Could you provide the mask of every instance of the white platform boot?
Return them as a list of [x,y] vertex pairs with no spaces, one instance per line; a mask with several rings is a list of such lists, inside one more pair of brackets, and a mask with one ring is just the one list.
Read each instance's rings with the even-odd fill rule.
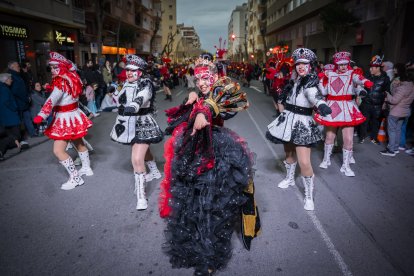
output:
[[320,168],[327,169],[331,164],[330,156],[331,156],[334,144],[326,144],[325,142],[324,147],[324,156],[323,160],[319,166]]
[[355,164],[356,163],[353,155],[353,150],[351,150],[350,158],[349,159],[349,163],[351,164]]
[[144,173],[139,173],[135,172],[134,174],[135,180],[135,191],[137,198],[137,204],[136,209],[139,210],[143,210],[147,209],[148,206],[145,191],[145,177]]
[[79,175],[82,176],[82,175],[91,176],[94,174],[90,166],[89,152],[87,151],[83,151],[85,152],[78,152],[81,162],[82,166],[80,170],[79,171]]
[[309,211],[313,211],[314,209],[313,193],[314,187],[314,176],[302,176],[302,179],[305,190],[304,207],[305,210]]
[[340,172],[344,173],[346,176],[350,177],[354,177],[355,175],[355,174],[350,167],[350,158],[352,155],[352,151],[344,149],[343,150],[343,164],[340,170]]
[[149,161],[147,161],[144,163],[148,166],[149,170],[149,171],[146,175],[145,173],[145,178],[146,182],[152,181],[153,179],[157,179],[161,178],[161,174],[157,167],[156,162],[153,160]]
[[283,162],[285,166],[287,173],[286,177],[280,183],[279,181],[278,187],[284,189],[289,188],[287,187],[291,186],[295,185],[295,171],[297,164],[297,162],[295,162],[291,164],[287,163],[285,159]]
[[84,184],[84,181],[78,173],[78,172],[75,166],[71,157],[70,156],[67,160],[59,161],[65,168],[69,174],[69,180],[61,185],[61,189],[66,190],[70,190],[74,188],[83,184]]

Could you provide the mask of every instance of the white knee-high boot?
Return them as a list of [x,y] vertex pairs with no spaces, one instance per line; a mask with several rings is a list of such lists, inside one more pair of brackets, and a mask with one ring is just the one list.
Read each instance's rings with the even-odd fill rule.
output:
[[327,169],[331,164],[330,156],[331,156],[334,144],[326,144],[325,142],[324,147],[324,156],[323,160],[319,166],[320,168]]
[[356,162],[353,155],[353,150],[351,150],[350,158],[349,159],[349,163],[351,164],[355,164]]
[[344,173],[346,176],[353,177],[355,176],[355,174],[350,167],[350,158],[352,155],[352,151],[350,150],[343,149],[343,162],[342,166],[340,170],[340,172]]
[[137,204],[136,209],[139,210],[143,210],[147,209],[148,206],[145,191],[145,177],[144,173],[140,173],[136,172],[134,173],[135,181],[135,190],[137,198]]
[[295,185],[295,171],[297,164],[297,162],[295,162],[291,164],[287,163],[285,159],[283,162],[285,166],[287,173],[286,177],[280,183],[279,181],[278,187],[284,189],[289,188],[287,187],[291,186]]
[[79,171],[79,175],[82,176],[82,175],[91,176],[94,174],[90,166],[89,152],[87,150],[83,152],[78,152],[81,162],[82,166],[80,170]]
[[151,161],[147,161],[144,163],[148,166],[149,170],[149,171],[146,175],[145,173],[145,178],[146,182],[152,181],[153,179],[157,179],[161,178],[161,174],[157,167],[156,162],[153,160],[149,160]]
[[78,173],[78,172],[75,166],[71,157],[67,159],[62,161],[59,161],[65,168],[69,174],[69,180],[61,185],[61,189],[66,190],[70,190],[76,187],[77,186],[84,184],[84,181]]
[[302,179],[305,190],[304,207],[305,210],[309,211],[313,211],[314,209],[313,193],[314,187],[314,176],[302,176]]

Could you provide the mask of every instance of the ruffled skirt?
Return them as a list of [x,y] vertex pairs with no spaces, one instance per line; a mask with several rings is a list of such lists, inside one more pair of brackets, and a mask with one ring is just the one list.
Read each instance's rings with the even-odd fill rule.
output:
[[49,127],[45,130],[44,134],[50,138],[54,140],[75,140],[83,137],[87,135],[87,131],[92,125],[92,123],[83,112],[77,109],[69,112],[56,112],[52,121]]
[[[243,193],[253,175],[252,167],[253,159],[245,141],[235,133],[226,128],[213,127],[212,134],[212,141],[215,159],[213,168],[201,174],[187,173],[196,170],[186,163],[185,158],[172,157],[172,162],[169,163],[171,180],[169,190],[171,194],[169,200],[170,213],[167,220],[165,251],[170,257],[170,261],[173,267],[207,267],[215,270],[224,267],[230,259],[231,253],[231,238],[235,224],[240,218],[241,207],[248,199]],[[183,141],[182,132],[172,136],[171,146],[177,154]],[[199,156],[200,160],[190,164],[199,164],[203,157]]]
[[315,114],[315,121],[322,125],[326,126],[337,127],[350,127],[359,125],[363,123],[366,119],[362,114],[359,109],[355,101],[354,100],[344,101],[328,100],[327,103],[330,108],[331,108],[332,112],[331,114],[326,116],[322,116],[319,114]]

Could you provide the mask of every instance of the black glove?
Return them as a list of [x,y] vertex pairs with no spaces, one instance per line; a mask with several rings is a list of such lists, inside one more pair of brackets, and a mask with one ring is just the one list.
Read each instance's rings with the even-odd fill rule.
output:
[[325,104],[320,104],[318,107],[319,114],[323,115],[321,116],[326,116],[332,113],[332,111],[330,107]]
[[134,115],[136,113],[136,109],[134,107],[130,106],[126,106],[124,109],[124,114],[127,115]]
[[366,90],[362,89],[359,91],[359,96],[362,97],[368,96],[366,95],[368,94]]

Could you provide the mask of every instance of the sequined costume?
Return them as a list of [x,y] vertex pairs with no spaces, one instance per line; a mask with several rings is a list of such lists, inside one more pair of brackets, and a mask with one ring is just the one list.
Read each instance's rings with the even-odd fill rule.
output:
[[[118,95],[118,115],[114,126],[110,135],[114,141],[125,144],[142,143],[146,143],[148,144],[160,142],[163,138],[163,134],[153,116],[155,112],[154,102],[155,98],[155,93],[153,90],[153,85],[151,80],[147,78],[141,78],[134,82],[126,82]],[[126,106],[133,106],[136,112],[129,113],[124,111]]]
[[[49,88],[52,91],[49,97],[46,101],[38,115],[44,119],[45,119],[52,113],[53,119],[51,123],[44,132],[45,135],[54,140],[75,140],[86,136],[88,128],[92,127],[92,122],[87,117],[78,107],[79,96],[82,91],[82,85],[79,77],[75,71],[63,70],[63,67],[60,75],[54,77]],[[60,57],[60,54],[51,52],[51,59]],[[67,63],[66,67],[69,67],[69,61],[63,60]]]
[[268,125],[268,129],[266,136],[269,140],[275,143],[284,143],[291,142],[296,145],[312,145],[322,140],[322,135],[315,122],[312,116],[313,112],[313,106],[317,107],[322,104],[327,104],[323,100],[321,94],[318,89],[319,81],[318,77],[314,74],[310,74],[291,82],[285,86],[282,98],[285,108],[283,112],[272,122]]

